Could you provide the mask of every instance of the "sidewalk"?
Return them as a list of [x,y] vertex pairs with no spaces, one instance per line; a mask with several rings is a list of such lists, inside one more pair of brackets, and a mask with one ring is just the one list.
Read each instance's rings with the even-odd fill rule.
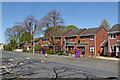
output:
[[97,56],[96,57],[96,58],[109,60],[120,60],[117,58],[109,57]]

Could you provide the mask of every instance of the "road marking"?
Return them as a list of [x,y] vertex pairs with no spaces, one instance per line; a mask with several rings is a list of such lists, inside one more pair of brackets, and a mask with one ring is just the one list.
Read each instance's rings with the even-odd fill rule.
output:
[[9,61],[13,61],[15,59],[9,59]]
[[46,61],[42,61],[40,62],[44,62]]
[[30,59],[28,56],[26,59]]

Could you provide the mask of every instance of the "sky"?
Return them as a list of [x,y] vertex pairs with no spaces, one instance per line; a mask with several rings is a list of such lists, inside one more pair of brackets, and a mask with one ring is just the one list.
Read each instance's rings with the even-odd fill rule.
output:
[[[118,23],[118,3],[116,2],[2,2],[2,40],[1,38],[0,43],[5,43],[6,41],[4,33],[5,33],[6,28],[14,26],[15,22],[23,22],[26,16],[31,15],[35,16],[36,19],[40,20],[45,16],[46,16],[48,12],[55,9],[60,12],[65,23],[63,24],[66,25],[74,25],[78,27],[79,28],[90,28],[99,27],[103,19],[106,19],[111,27],[116,24]],[[39,35],[42,36],[44,35]]]

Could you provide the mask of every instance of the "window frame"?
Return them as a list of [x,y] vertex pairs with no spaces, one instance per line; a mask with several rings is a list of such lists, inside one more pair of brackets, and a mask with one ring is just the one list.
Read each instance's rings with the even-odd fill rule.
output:
[[[95,50],[94,46],[90,46],[90,53],[93,53],[94,53],[94,48]],[[92,52],[92,48],[93,48],[93,52]]]
[[110,39],[116,39],[116,34],[114,33],[115,34],[110,34]]
[[[115,52],[114,51],[114,45],[111,45],[110,48],[110,52]],[[111,48],[113,48],[113,51],[112,50]]]
[[94,35],[93,35],[91,36],[90,37],[90,41],[94,41]]
[[69,38],[67,38],[66,41],[66,43],[69,43]]
[[85,41],[85,37],[83,37],[83,41]]

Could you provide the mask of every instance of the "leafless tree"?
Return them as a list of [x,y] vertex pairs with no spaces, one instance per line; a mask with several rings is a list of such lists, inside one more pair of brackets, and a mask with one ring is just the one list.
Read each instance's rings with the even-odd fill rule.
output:
[[101,27],[104,27],[108,32],[110,28],[110,27],[106,19],[103,19],[102,24],[101,22]]
[[[41,20],[41,26],[43,26],[44,27],[47,28],[47,29],[50,28],[50,30],[53,30],[51,32],[52,33],[52,39],[53,39],[53,48],[55,52],[55,34],[57,33],[55,32],[56,31],[56,28],[58,25],[60,25],[64,23],[63,19],[62,19],[62,16],[61,16],[60,12],[57,11],[55,10],[50,11],[45,17],[43,17],[43,19]],[[48,30],[48,31],[50,31]],[[51,28],[50,27],[51,27]],[[46,35],[47,36],[47,35]]]
[[25,29],[21,26],[16,24],[16,25],[10,28],[7,28],[5,34],[7,42],[8,41],[15,40],[17,43],[18,41],[18,49],[19,47],[19,41],[20,37]]

